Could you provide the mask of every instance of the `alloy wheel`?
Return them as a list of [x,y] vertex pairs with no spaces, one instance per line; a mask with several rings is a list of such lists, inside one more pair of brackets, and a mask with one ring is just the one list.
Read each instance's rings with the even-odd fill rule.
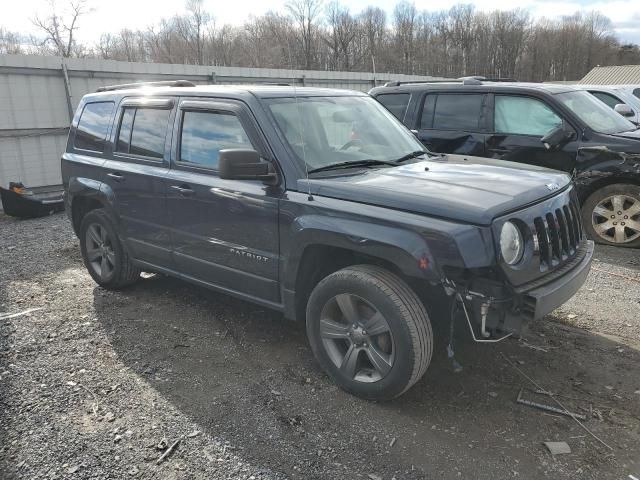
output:
[[107,279],[113,274],[116,262],[115,254],[111,240],[105,227],[98,223],[91,223],[87,229],[86,234],[86,252],[89,263],[94,272],[102,279]]
[[608,242],[620,244],[628,243],[640,238],[640,200],[631,196],[623,194],[617,194],[608,197],[599,202],[595,207],[592,214],[592,225],[594,230],[600,237]]
[[320,335],[325,349],[330,359],[348,379],[368,383],[379,381],[389,373],[393,366],[395,355],[393,338],[389,324],[379,310],[370,303],[359,296],[345,293],[331,298],[324,306],[321,313],[320,326]]

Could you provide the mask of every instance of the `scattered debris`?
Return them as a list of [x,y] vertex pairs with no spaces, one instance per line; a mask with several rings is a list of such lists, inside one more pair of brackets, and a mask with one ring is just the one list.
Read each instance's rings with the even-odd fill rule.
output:
[[[501,355],[505,360],[510,365],[521,375],[534,385],[538,389],[547,391],[542,387],[530,377],[526,374],[518,367],[502,352],[500,352]],[[573,414],[570,415],[574,420],[579,425],[588,433],[595,439],[609,450],[613,452],[613,448],[601,439],[590,430]],[[554,396],[550,397],[562,408],[567,412],[569,412],[563,404]]]
[[488,392],[488,395],[493,398],[497,398],[498,396],[499,395],[495,392],[492,391]]
[[[517,403],[552,412],[571,417],[577,418],[581,420],[586,420],[587,417],[584,415],[571,412],[565,409],[561,409],[557,407],[547,405],[535,402],[528,400],[522,398],[523,389],[521,389],[516,400]],[[543,392],[540,390],[536,390],[536,394],[537,393],[545,394],[553,398],[553,396],[547,392]]]
[[186,435],[187,438],[193,438],[197,436],[201,433],[199,430],[195,430]]
[[381,476],[374,474],[369,474],[368,477],[371,480],[383,480]]
[[567,317],[570,320],[577,318],[577,315],[575,314],[568,314]]
[[172,443],[169,447],[156,462],[156,464],[159,464],[163,462],[174,450],[183,438],[181,435],[173,444]]
[[389,445],[390,448],[392,448],[395,444],[397,440],[396,437],[393,437]]
[[544,444],[552,455],[567,454],[571,454],[571,449],[569,445],[565,442],[544,442]]
[[24,311],[12,314],[4,314],[0,315],[0,321],[9,319],[14,318],[28,314],[37,311],[44,309],[41,307],[37,307],[39,308],[32,308],[25,310]]
[[276,396],[280,396],[281,394],[282,393],[276,390],[271,390],[271,393]]

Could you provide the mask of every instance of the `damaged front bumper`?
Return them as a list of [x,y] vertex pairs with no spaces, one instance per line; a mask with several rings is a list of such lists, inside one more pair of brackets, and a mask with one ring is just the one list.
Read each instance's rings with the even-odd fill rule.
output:
[[570,261],[552,273],[537,280],[517,287],[510,287],[505,284],[477,277],[463,286],[448,280],[448,293],[455,296],[454,304],[461,307],[452,311],[461,311],[465,316],[474,340],[494,342],[512,335],[519,335],[526,324],[540,319],[569,300],[585,282],[590,270],[594,249],[594,242],[586,240],[582,244],[577,255]]
[[557,278],[547,283],[535,287],[527,286],[516,290],[516,293],[522,295],[524,308],[523,312],[529,316],[531,320],[538,320],[566,302],[574,295],[585,282],[591,267],[594,249],[594,241],[587,241],[584,246],[582,255],[578,258],[577,265],[568,265],[567,271]]

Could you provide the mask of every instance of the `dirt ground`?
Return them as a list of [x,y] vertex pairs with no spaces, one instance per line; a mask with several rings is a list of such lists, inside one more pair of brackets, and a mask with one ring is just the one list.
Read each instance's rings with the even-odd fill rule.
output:
[[[440,348],[424,378],[401,398],[389,403],[364,402],[337,389],[316,365],[307,346],[303,328],[259,307],[161,276],[148,275],[132,288],[112,293],[95,286],[82,265],[78,245],[64,214],[42,219],[19,221],[0,216],[0,478],[317,479],[628,479],[631,474],[640,478],[640,251],[598,247],[590,278],[575,298],[534,327],[522,338],[487,347],[459,338],[455,355],[464,368],[457,374]],[[559,398],[570,410],[587,416],[584,425],[612,449],[598,442],[572,419],[515,403],[519,392],[540,403],[553,404],[552,399],[526,389],[534,388],[514,366]],[[571,454],[551,456],[544,441],[565,441],[571,448]],[[32,308],[40,309],[11,319],[2,317]],[[434,322],[442,315],[433,310]],[[159,461],[175,441],[175,447]]]

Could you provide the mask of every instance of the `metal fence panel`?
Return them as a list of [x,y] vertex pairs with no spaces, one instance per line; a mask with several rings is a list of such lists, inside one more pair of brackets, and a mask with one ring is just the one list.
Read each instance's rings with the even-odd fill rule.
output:
[[[20,181],[32,187],[60,184],[60,157],[64,150],[69,122],[69,109],[62,58],[21,55],[0,55],[0,185],[6,186],[11,181]],[[76,108],[83,95],[105,85],[142,81],[186,79],[202,84],[235,84],[278,83],[368,91],[372,87],[391,80],[427,80],[435,78],[428,76],[413,76],[385,73],[308,71],[301,70],[134,63],[95,59],[64,59],[70,90],[72,111]]]

